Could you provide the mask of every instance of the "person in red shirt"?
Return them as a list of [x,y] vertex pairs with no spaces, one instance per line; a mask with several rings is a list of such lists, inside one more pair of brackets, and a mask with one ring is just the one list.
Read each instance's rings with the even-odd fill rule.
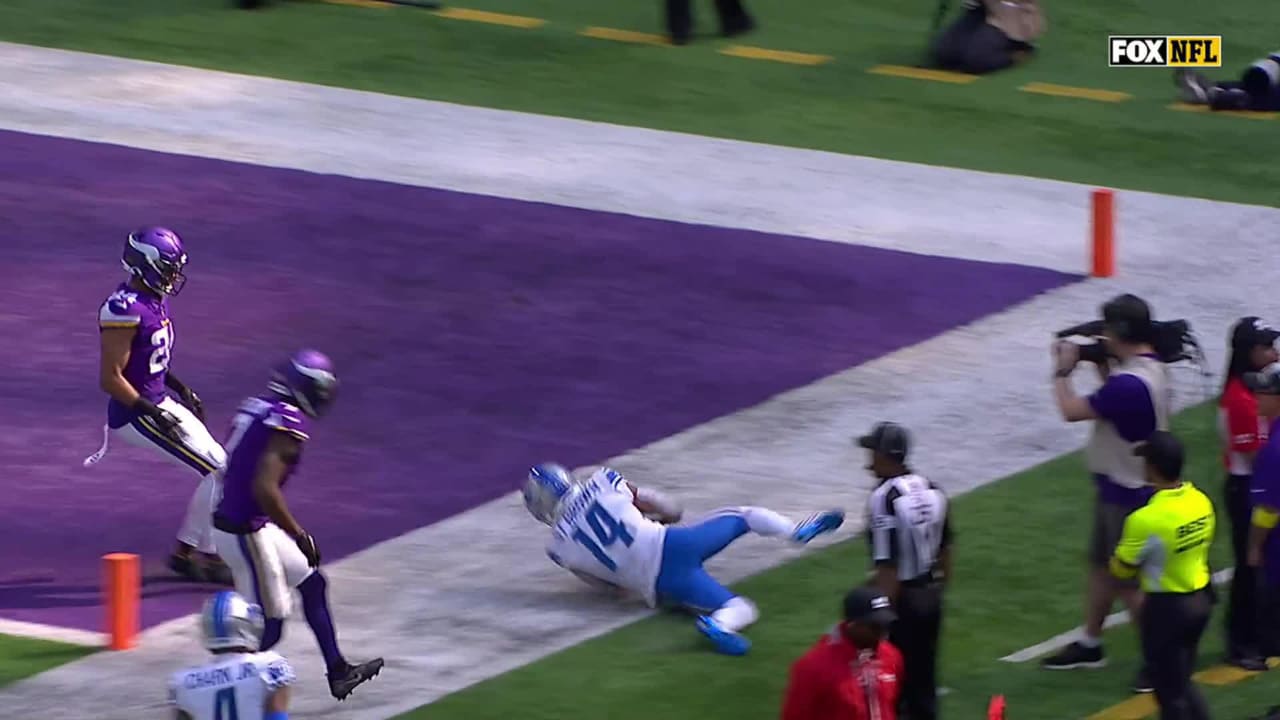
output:
[[1250,487],[1255,454],[1267,441],[1267,425],[1259,416],[1257,399],[1243,381],[1243,374],[1260,370],[1278,359],[1274,344],[1280,332],[1262,323],[1258,317],[1249,316],[1240,319],[1232,329],[1229,360],[1224,387],[1219,403],[1218,424],[1223,446],[1223,460],[1226,471],[1225,498],[1231,529],[1235,566],[1225,618],[1228,663],[1253,671],[1267,670],[1267,666],[1258,649],[1256,582],[1246,560],[1251,513]]
[[885,639],[888,627],[896,618],[887,597],[871,587],[858,587],[844,598],[844,620],[793,664],[783,706],[782,720],[896,720],[903,666],[902,654]]

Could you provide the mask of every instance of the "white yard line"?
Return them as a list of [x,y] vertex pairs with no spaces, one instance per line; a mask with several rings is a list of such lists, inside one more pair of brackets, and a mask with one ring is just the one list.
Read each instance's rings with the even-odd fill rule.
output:
[[67,644],[91,647],[105,647],[107,640],[106,636],[100,633],[42,624],[0,618],[0,634],[59,642]]
[[[1082,637],[1084,626],[1079,626],[1071,630],[1055,636],[1049,639],[1000,658],[1003,662],[1020,663],[1040,657],[1060,648]],[[1130,623],[1130,613],[1126,610],[1113,613],[1106,617],[1104,623],[1104,629],[1109,629]],[[1219,585],[1229,582],[1233,574],[1232,567],[1213,573],[1212,580],[1215,585]]]
[[[1079,270],[1085,266],[1088,188],[1070,184],[907,164],[414,100],[0,43],[0,127],[171,151],[664,218],[787,233],[918,252]],[[1186,316],[1203,332],[1214,367],[1220,367],[1225,326],[1241,314],[1278,315],[1280,308],[1247,304],[1280,284],[1280,264],[1252,261],[1271,256],[1280,213],[1272,209],[1126,192],[1118,195],[1120,280],[1074,285],[919,344],[612,459],[622,471],[680,495],[692,510],[748,501],[796,514],[833,505],[858,509],[870,484],[849,438],[879,419],[896,419],[916,431],[915,464],[956,494],[1079,447],[1085,428],[1061,424],[1050,405],[1047,344],[1052,329],[1094,316],[1102,299],[1122,288],[1148,296],[1161,317]],[[385,674],[341,706],[328,699],[320,663],[304,625],[292,621],[282,648],[300,668],[295,715],[350,720],[386,718],[645,616],[644,608],[612,604],[592,595],[542,557],[540,528],[529,521],[513,495],[365,550],[329,567],[340,637],[351,655],[386,654]],[[172,668],[200,657],[191,620],[181,619],[144,633],[140,649],[124,654],[100,653],[0,691],[0,704],[17,717],[122,719],[148,716],[163,703],[162,679]],[[797,556],[795,551],[751,537],[712,563],[712,569],[730,581]],[[698,641],[692,629],[672,638],[673,648]],[[858,530],[857,512],[838,539]],[[1251,262],[1238,268],[1222,259],[1237,256]]]

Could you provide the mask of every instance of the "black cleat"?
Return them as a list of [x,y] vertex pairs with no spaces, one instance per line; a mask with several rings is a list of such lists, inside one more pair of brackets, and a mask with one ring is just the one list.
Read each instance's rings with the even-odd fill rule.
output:
[[1231,655],[1226,658],[1226,663],[1235,667],[1252,672],[1263,672],[1268,671],[1269,667],[1264,659],[1258,656],[1243,654],[1241,655]]
[[1146,694],[1155,692],[1149,677],[1149,673],[1144,665],[1138,672],[1135,678],[1131,689],[1134,694]]
[[331,673],[327,676],[332,696],[340,701],[348,697],[357,686],[377,676],[385,664],[382,658],[376,658],[367,662],[356,665],[347,664],[345,668],[338,674]]
[[1099,668],[1106,666],[1106,659],[1105,654],[1101,646],[1089,648],[1084,646],[1077,642],[1073,642],[1054,655],[1042,661],[1041,666],[1046,669],[1063,670],[1081,668]]

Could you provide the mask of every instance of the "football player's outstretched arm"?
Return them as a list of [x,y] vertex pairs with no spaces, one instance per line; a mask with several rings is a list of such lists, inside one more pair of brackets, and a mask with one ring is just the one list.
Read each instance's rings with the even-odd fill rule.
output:
[[139,400],[139,393],[125,378],[123,372],[130,358],[131,346],[136,329],[128,326],[128,328],[105,328],[100,331],[100,386],[102,390],[126,407],[131,407]]
[[664,524],[671,524],[679,521],[682,516],[682,509],[678,502],[659,491],[649,488],[639,488],[632,483],[626,482],[634,498],[634,506],[647,516],[651,517]]

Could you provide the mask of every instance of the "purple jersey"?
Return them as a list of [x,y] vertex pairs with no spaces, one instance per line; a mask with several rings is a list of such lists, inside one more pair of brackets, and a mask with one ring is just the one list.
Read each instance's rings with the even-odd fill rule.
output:
[[[232,422],[232,432],[227,444],[228,461],[223,480],[223,495],[216,512],[231,523],[244,524],[255,530],[261,528],[269,520],[254,496],[253,488],[260,459],[267,448],[273,432],[286,432],[304,442],[309,439],[309,419],[298,407],[276,397],[257,397],[244,400]],[[282,488],[297,467],[296,462],[281,480]]]
[[[165,380],[169,366],[174,339],[173,326],[170,319],[167,298],[131,288],[127,283],[122,283],[99,309],[99,329],[134,328],[135,332],[130,349],[130,354],[122,375],[144,399],[157,403],[166,397]],[[108,406],[108,424],[113,428],[121,427],[131,421],[136,413],[112,398]]]

